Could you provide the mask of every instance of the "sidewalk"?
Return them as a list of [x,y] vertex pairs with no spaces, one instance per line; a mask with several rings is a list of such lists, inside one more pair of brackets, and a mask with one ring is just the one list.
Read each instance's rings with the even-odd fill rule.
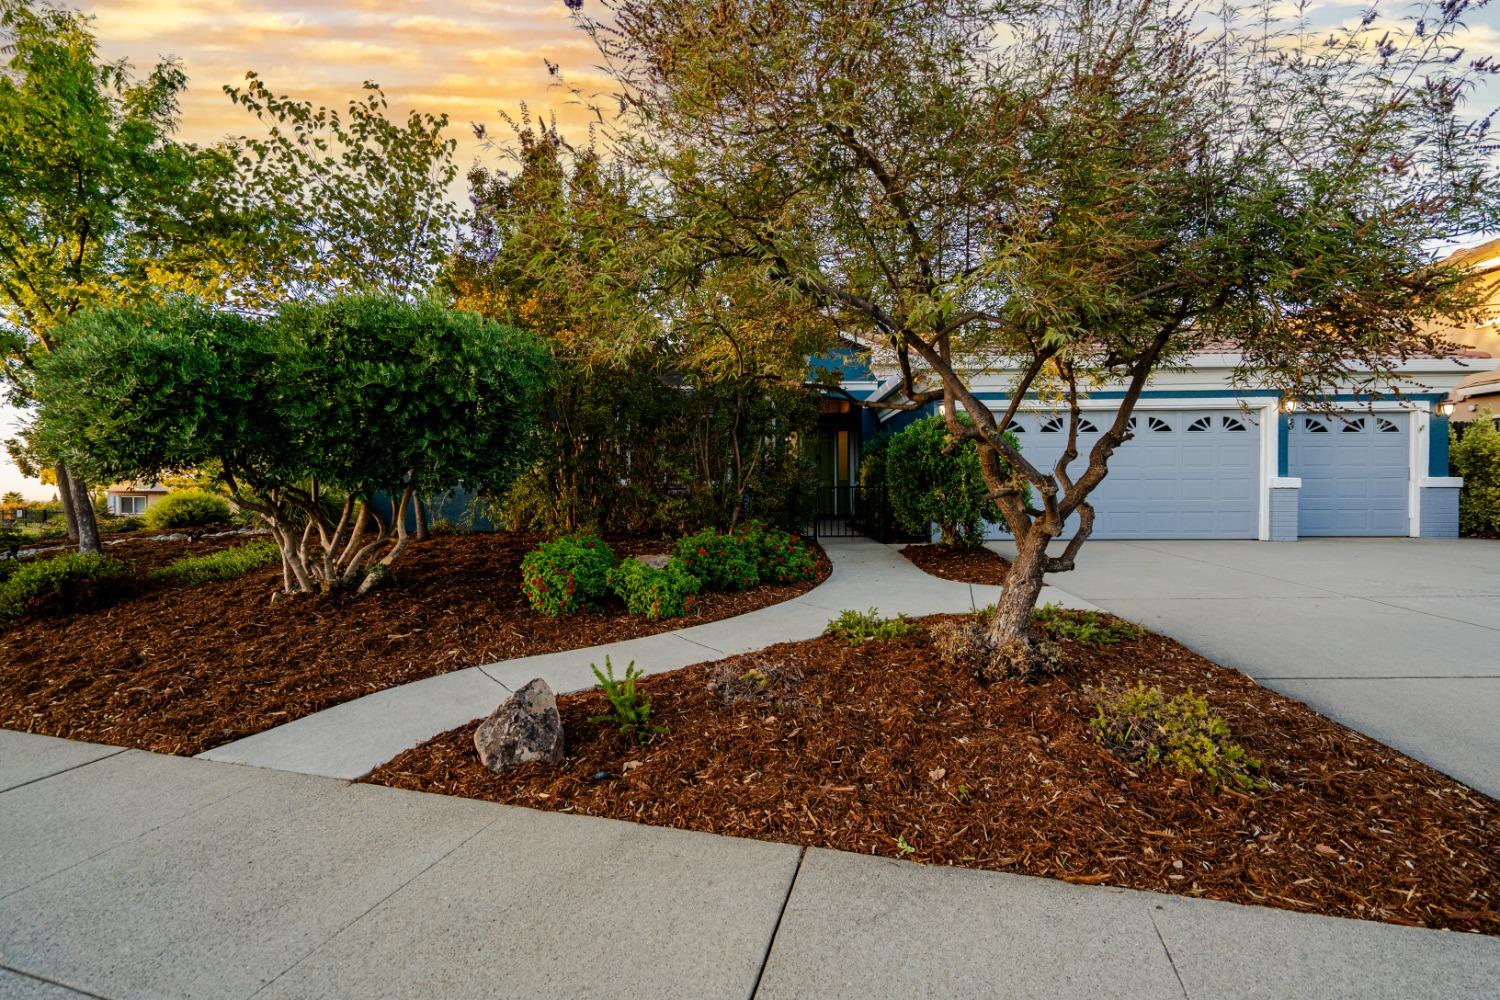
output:
[[[923,572],[892,547],[860,538],[828,541],[824,546],[834,568],[826,582],[800,597],[741,616],[646,637],[582,649],[526,657],[443,674],[363,697],[205,752],[204,759],[334,777],[356,778],[440,733],[489,714],[509,692],[540,676],[560,694],[594,686],[591,666],[610,658],[618,670],[633,661],[648,675],[779,644],[816,637],[841,610],[876,607],[889,616],[901,611],[909,616],[965,611],[997,601],[1000,588],[945,581]],[[1071,607],[1091,607],[1062,592],[1046,587],[1040,600]]]
[[267,998],[629,998],[1192,997],[1471,997],[1500,995],[1500,940],[991,873],[942,868],[525,809],[0,731],[0,998],[140,997]]

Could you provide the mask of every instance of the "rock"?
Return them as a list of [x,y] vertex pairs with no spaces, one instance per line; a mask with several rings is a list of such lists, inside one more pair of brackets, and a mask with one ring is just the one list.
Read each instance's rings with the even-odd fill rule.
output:
[[633,558],[651,568],[660,570],[665,568],[672,558],[670,554],[652,554],[648,555],[638,555]]
[[563,729],[554,693],[545,680],[536,677],[501,703],[497,708],[475,731],[474,744],[484,765],[495,773],[517,764],[542,760],[556,765],[561,761],[563,753]]

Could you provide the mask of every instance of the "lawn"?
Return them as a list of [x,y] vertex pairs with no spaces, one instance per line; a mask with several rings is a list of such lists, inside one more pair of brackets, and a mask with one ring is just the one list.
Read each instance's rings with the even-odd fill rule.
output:
[[[1299,911],[1500,934],[1500,806],[1484,796],[1156,634],[1097,646],[1061,639],[1064,672],[1039,683],[1007,682],[984,686],[940,661],[928,631],[940,618],[919,620],[913,635],[855,645],[830,635],[645,678],[640,687],[652,700],[651,721],[667,729],[644,745],[588,719],[607,710],[597,690],[565,695],[558,702],[567,737],[561,765],[528,764],[494,775],[480,764],[473,745],[474,724],[455,729],[394,759],[365,780],[386,785],[729,835],[1284,908]],[[1102,693],[1138,684],[1203,695],[1259,766],[1262,789],[1244,792],[1170,769],[1121,759],[1099,744],[1090,725]]]
[[[819,550],[817,580],[803,585],[765,585],[743,592],[704,592],[690,617],[652,621],[628,614],[619,604],[554,620],[534,613],[520,591],[520,562],[542,536],[501,533],[439,536],[413,545],[385,585],[365,596],[279,597],[280,569],[263,568],[236,579],[187,587],[139,583],[119,599],[86,613],[25,621],[0,633],[0,727],[177,754],[193,754],[369,693],[463,667],[636,637],[741,614],[804,593],[827,575],[829,563]],[[246,543],[240,537],[186,542],[129,541],[105,550],[129,564],[138,577],[172,559]],[[645,539],[610,540],[620,555],[670,551],[670,543]]]

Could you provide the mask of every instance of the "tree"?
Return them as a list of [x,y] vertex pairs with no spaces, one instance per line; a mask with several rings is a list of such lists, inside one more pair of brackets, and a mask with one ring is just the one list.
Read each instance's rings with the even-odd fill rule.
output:
[[[1090,498],[1129,432],[1130,413],[1153,372],[1207,346],[1242,354],[1241,380],[1276,386],[1295,397],[1379,388],[1407,355],[1446,349],[1418,323],[1473,308],[1460,274],[1433,263],[1429,240],[1495,226],[1500,195],[1485,122],[1467,121],[1463,103],[1490,61],[1464,61],[1456,38],[1472,2],[1453,0],[1387,31],[1372,14],[1351,30],[1308,39],[1267,5],[1244,16],[1228,7],[1214,26],[1188,6],[1133,0],[1051,0],[1019,5],[978,0],[619,0],[604,21],[579,15],[615,81],[611,153],[648,178],[672,209],[656,214],[682,272],[753,275],[768,297],[793,295],[885,352],[904,380],[904,408],[943,403],[950,434],[977,442],[986,484],[1019,550],[988,633],[983,678],[1027,674],[1041,665],[1028,630],[1044,573],[1071,569],[1094,524]],[[1043,391],[1068,408],[1068,446],[1054,468],[1037,468],[1004,435],[1023,398]],[[1102,382],[1121,388],[1120,409],[1085,457],[1077,451],[1081,398]],[[971,392],[971,377],[1003,359],[1019,370],[1007,403],[993,413]],[[1073,515],[1080,526],[1059,553],[1048,550]]]
[[1486,409],[1480,411],[1461,437],[1450,427],[1450,463],[1454,471],[1465,480],[1460,495],[1459,526],[1465,535],[1489,537],[1500,536],[1500,431],[1492,411]]
[[[143,77],[135,77],[126,63],[101,61],[86,17],[32,0],[0,0],[0,32],[9,58],[0,74],[0,341],[12,403],[34,403],[33,367],[38,356],[55,350],[68,319],[87,306],[128,301],[166,288],[223,295],[242,272],[254,223],[224,208],[217,193],[233,167],[225,150],[178,143],[172,139],[185,77],[178,63],[162,61]],[[85,484],[62,465],[55,470],[71,536],[84,551],[98,551],[98,531]]]
[[0,506],[9,507],[16,507],[21,505],[25,502],[23,497],[18,491],[7,491],[0,499]]
[[415,303],[383,297],[355,296],[285,307],[270,320],[253,319],[186,300],[89,311],[76,317],[62,346],[37,367],[44,403],[38,418],[39,439],[91,475],[148,479],[215,463],[236,504],[263,517],[282,552],[285,590],[304,594],[352,587],[362,594],[381,580],[408,544],[407,522],[418,482],[437,489],[502,489],[530,459],[533,411],[548,370],[546,352],[531,336],[427,300]]
[[[953,437],[943,416],[931,416],[912,423],[892,437],[884,450],[885,480],[893,515],[905,530],[926,535],[930,525],[937,524],[942,546],[978,547],[983,542],[984,521],[997,522],[1001,515],[990,498],[979,460],[976,442]],[[966,417],[960,423],[972,423]]]

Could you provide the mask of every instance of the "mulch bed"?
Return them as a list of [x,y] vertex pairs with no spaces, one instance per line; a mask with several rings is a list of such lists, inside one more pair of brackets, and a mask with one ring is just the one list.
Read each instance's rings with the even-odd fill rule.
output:
[[906,545],[901,551],[903,555],[925,572],[941,578],[965,583],[989,585],[1002,585],[1009,568],[1008,561],[988,548],[947,547],[929,544]]
[[[828,636],[650,677],[641,686],[653,699],[653,720],[670,728],[645,747],[584,720],[606,709],[602,694],[587,691],[559,699],[568,742],[562,765],[529,764],[495,775],[478,763],[471,724],[399,756],[365,780],[387,785],[730,835],[1284,908],[1299,911],[1500,934],[1500,804],[1156,634],[1104,648],[1062,643],[1069,665],[1064,675],[1036,684],[1009,682],[981,688],[965,673],[939,665],[926,633],[853,648]],[[1125,764],[1097,745],[1089,731],[1096,689],[1143,683],[1205,694],[1249,752],[1263,760],[1272,788],[1254,794],[1214,791],[1204,780]]]
[[[368,595],[271,599],[280,585],[280,567],[261,570],[232,581],[141,592],[84,615],[27,621],[0,633],[0,727],[176,754],[194,754],[366,694],[455,669],[521,656],[591,646],[726,618],[790,599],[825,579],[830,565],[819,549],[817,582],[793,586],[764,586],[738,593],[705,592],[693,616],[652,622],[617,608],[550,620],[531,611],[519,589],[520,561],[543,536],[517,533],[440,536],[410,546],[386,585]],[[246,538],[184,543],[134,541],[107,549],[140,571],[181,555],[203,553],[245,542]],[[669,551],[668,542],[632,539],[610,542],[619,555]]]

